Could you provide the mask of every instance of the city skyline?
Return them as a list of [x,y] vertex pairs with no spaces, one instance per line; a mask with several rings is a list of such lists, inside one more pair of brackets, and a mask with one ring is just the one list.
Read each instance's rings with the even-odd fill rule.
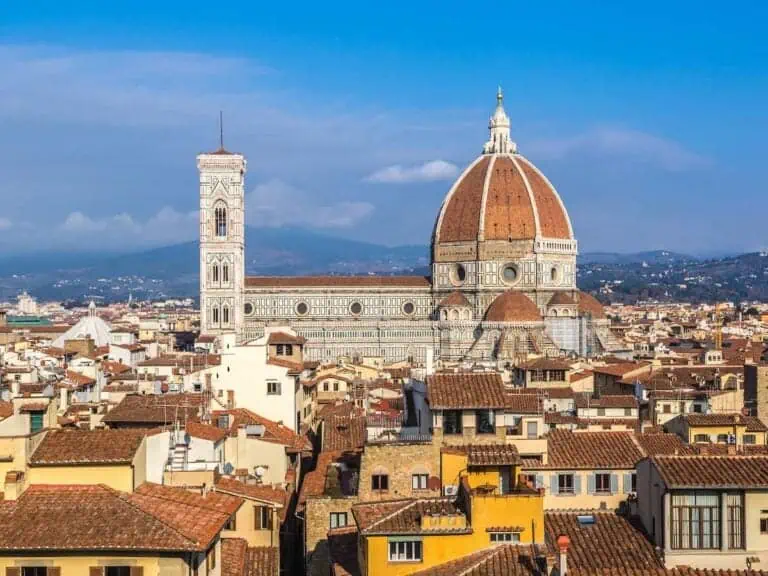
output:
[[[628,251],[663,248],[694,253],[756,250],[766,245],[759,218],[768,204],[760,186],[766,176],[759,149],[767,119],[759,104],[766,92],[765,41],[757,34],[760,8],[746,3],[754,18],[743,18],[743,11],[712,14],[700,3],[695,13],[681,6],[624,13],[617,9],[576,11],[564,1],[551,9],[520,6],[498,7],[456,19],[452,4],[438,11],[420,5],[395,18],[396,10],[323,13],[307,5],[290,12],[275,6],[232,6],[239,18],[201,11],[202,4],[190,3],[169,33],[168,23],[181,8],[138,8],[129,13],[118,7],[83,6],[80,12],[49,6],[43,18],[20,7],[3,9],[0,94],[0,168],[5,176],[0,192],[5,208],[0,221],[0,250],[9,253],[28,249],[73,248],[95,241],[104,249],[139,249],[195,239],[198,230],[194,154],[218,146],[218,110],[224,110],[225,145],[247,155],[248,224],[308,227],[332,235],[390,245],[429,243],[428,231],[453,179],[481,149],[497,83],[504,86],[514,141],[551,178],[572,213],[581,251]],[[496,35],[490,22],[511,22]]]

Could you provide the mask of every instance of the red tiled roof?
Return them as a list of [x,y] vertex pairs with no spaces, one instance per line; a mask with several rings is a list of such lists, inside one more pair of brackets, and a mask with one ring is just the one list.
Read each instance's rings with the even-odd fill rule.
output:
[[713,426],[732,426],[745,425],[748,432],[764,432],[768,431],[768,427],[758,418],[753,416],[746,416],[736,413],[712,413],[708,414],[698,413],[690,413],[682,416],[690,426],[700,427]]
[[96,384],[96,380],[83,374],[76,372],[72,370],[67,370],[65,378],[69,383],[73,384],[78,387],[82,387]]
[[601,319],[605,318],[604,308],[600,302],[593,296],[583,291],[578,291],[578,309],[580,313],[585,314],[590,313],[594,319]]
[[642,450],[649,456],[664,455],[673,455],[678,454],[682,455],[695,453],[695,449],[683,441],[677,434],[667,433],[638,433],[635,437]]
[[593,369],[594,374],[605,374],[615,376],[622,377],[634,371],[638,371],[651,365],[647,362],[623,362],[619,363],[609,364],[605,366],[595,367]]
[[13,407],[13,402],[0,401],[0,419],[8,418],[8,417],[12,416],[14,412]]
[[541,320],[541,315],[539,310],[535,303],[523,293],[513,290],[508,290],[496,297],[487,310],[485,316],[485,320],[489,322],[536,322]]
[[161,500],[148,496],[122,493],[102,485],[79,486],[32,485],[15,501],[5,501],[0,504],[0,549],[14,552],[66,550],[88,551],[103,550],[166,551],[175,552],[205,551],[229,519],[229,515],[197,507]]
[[176,422],[184,422],[198,418],[203,399],[202,394],[162,394],[160,395],[127,395],[122,401],[103,417],[103,422],[111,426],[130,425],[166,425]]
[[[506,399],[505,409],[510,412],[517,414],[537,414],[541,412],[541,408],[539,400],[539,395],[535,392],[528,389],[522,390],[505,390],[505,401]],[[550,393],[553,389],[546,391]]]
[[224,429],[194,421],[188,421],[185,425],[185,431],[192,437],[212,442],[215,444],[225,439],[228,435],[228,431]]
[[520,463],[520,457],[517,449],[514,445],[508,444],[472,444],[452,447],[445,447],[444,450],[451,451],[459,451],[466,454],[468,458],[468,465],[473,466],[487,466],[510,465],[516,465]]
[[439,306],[444,307],[467,307],[471,306],[470,302],[467,299],[462,292],[454,291],[440,301]]
[[[655,553],[654,546],[641,530],[634,526],[624,517],[614,513],[592,510],[582,512],[545,512],[545,535],[549,550],[558,550],[557,539],[561,534],[570,537],[570,544],[568,550],[568,574],[635,574],[635,571],[647,570],[649,574],[657,574],[657,570],[663,569],[663,565]],[[580,515],[592,516],[595,521],[591,524],[582,524],[579,520]]]
[[48,407],[48,403],[40,402],[36,403],[26,403],[21,405],[19,411],[22,413],[37,412],[42,411],[46,411]]
[[768,488],[768,457],[764,456],[662,456],[653,457],[652,461],[668,488]]
[[574,300],[564,291],[557,291],[548,302],[547,306],[567,305],[571,305],[575,304]]
[[645,456],[634,441],[632,432],[574,432],[567,430],[553,430],[548,433],[548,464],[542,467],[559,469],[568,468],[576,469],[581,468],[601,469],[634,468],[637,462]]
[[220,477],[216,482],[215,487],[216,491],[228,493],[251,499],[267,502],[283,507],[287,506],[287,502],[290,494],[285,490],[274,487],[272,485],[246,484],[232,478],[224,477]]
[[269,357],[267,360],[267,364],[280,367],[287,368],[289,374],[298,374],[304,370],[303,364],[285,359],[273,357]]
[[285,445],[288,452],[311,451],[311,445],[305,437],[297,434],[291,429],[282,424],[268,419],[247,409],[241,408],[218,411],[212,411],[212,422],[218,422],[218,416],[229,415],[230,419],[228,431],[231,436],[236,436],[239,428],[251,425],[263,425],[265,430],[264,435],[258,438],[264,441]]
[[329,530],[328,535],[328,540],[330,556],[331,572],[331,576],[360,576],[361,573],[358,561],[358,533],[355,526],[348,526],[346,527]]
[[333,451],[353,451],[362,449],[366,438],[366,417],[361,413],[347,416],[335,416],[325,417],[323,421],[322,434],[322,449]]
[[149,482],[145,482],[136,488],[135,493],[167,501],[214,511],[229,515],[234,514],[243,505],[243,500],[237,496],[211,491],[203,495],[183,488],[157,484]]
[[444,498],[425,498],[421,499],[405,499],[356,504],[352,507],[352,512],[360,532],[365,535],[382,534],[412,534],[425,532],[432,533],[461,533],[466,532],[470,528],[445,528],[422,530],[421,521],[422,517],[434,515],[463,515],[462,511],[458,508],[454,499]]
[[457,374],[437,374],[427,377],[427,387],[430,406],[434,409],[502,408],[506,406],[507,401],[503,382],[499,373],[459,373]]
[[543,554],[537,547],[522,545],[505,544],[486,548],[461,557],[455,560],[412,573],[410,576],[541,576],[542,572],[537,563],[537,559]]
[[283,344],[291,344],[302,345],[306,343],[306,338],[299,336],[283,332],[273,332],[269,334],[267,343],[270,345]]
[[30,466],[36,466],[86,465],[101,464],[131,464],[147,432],[146,430],[126,429],[124,430],[52,430],[46,433],[44,437],[30,458]]
[[522,370],[556,370],[567,371],[571,369],[571,364],[561,360],[542,357],[521,363],[518,367]]
[[384,288],[413,287],[431,288],[431,282],[429,277],[417,276],[376,276],[371,276],[268,276],[246,277],[245,282],[246,287],[264,287],[268,288],[281,287],[335,287],[339,288],[352,287],[380,287]]

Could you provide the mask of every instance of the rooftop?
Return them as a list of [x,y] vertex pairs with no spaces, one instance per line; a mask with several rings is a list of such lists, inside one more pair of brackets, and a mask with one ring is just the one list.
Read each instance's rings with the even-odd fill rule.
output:
[[505,408],[507,401],[505,395],[505,389],[500,373],[458,373],[456,374],[437,374],[427,377],[427,393],[431,408],[437,409]]
[[107,430],[62,430],[48,431],[30,458],[30,466],[92,465],[99,464],[131,464],[147,432],[141,429]]

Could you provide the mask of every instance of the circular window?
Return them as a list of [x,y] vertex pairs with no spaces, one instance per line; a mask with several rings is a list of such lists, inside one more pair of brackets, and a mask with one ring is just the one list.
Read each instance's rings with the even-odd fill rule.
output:
[[414,313],[415,309],[415,305],[411,302],[406,302],[403,306],[403,312],[408,315],[410,315]]
[[248,302],[244,304],[244,313],[247,315],[251,315],[253,312],[253,305],[249,302]]
[[362,312],[362,304],[359,302],[353,302],[350,307],[351,314],[358,315]]
[[504,283],[509,284],[514,284],[518,280],[519,276],[518,269],[516,265],[512,264],[506,264],[502,269],[502,278]]
[[299,315],[306,315],[308,311],[308,307],[307,303],[303,302],[299,302],[296,306],[296,313]]
[[450,275],[451,282],[455,285],[459,285],[463,284],[466,278],[466,271],[465,267],[461,264],[457,262],[451,270]]
[[557,282],[559,279],[559,271],[557,267],[553,266],[550,271],[550,278],[552,282]]

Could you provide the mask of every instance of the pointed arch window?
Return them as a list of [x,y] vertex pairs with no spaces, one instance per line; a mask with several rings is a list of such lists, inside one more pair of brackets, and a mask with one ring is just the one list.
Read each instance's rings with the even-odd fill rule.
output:
[[229,307],[225,305],[222,309],[222,324],[224,325],[228,325],[229,323]]
[[219,323],[219,308],[218,306],[214,306],[212,310],[212,321],[214,325]]
[[212,280],[215,284],[219,282],[219,264],[215,263],[212,268]]
[[226,284],[229,283],[229,267],[227,263],[222,264],[222,282]]
[[217,237],[227,237],[227,208],[222,202],[216,205],[214,211],[215,229],[215,233]]

